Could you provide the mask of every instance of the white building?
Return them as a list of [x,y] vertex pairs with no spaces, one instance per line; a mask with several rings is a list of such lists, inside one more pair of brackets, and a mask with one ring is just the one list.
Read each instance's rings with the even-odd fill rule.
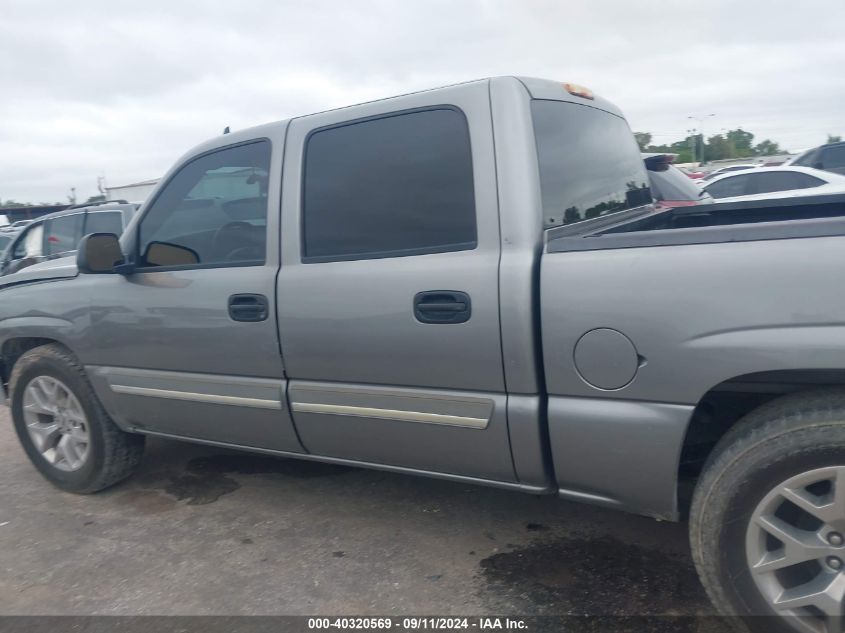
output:
[[107,199],[112,200],[124,200],[137,203],[144,202],[154,189],[160,179],[153,179],[130,184],[115,186],[105,186]]

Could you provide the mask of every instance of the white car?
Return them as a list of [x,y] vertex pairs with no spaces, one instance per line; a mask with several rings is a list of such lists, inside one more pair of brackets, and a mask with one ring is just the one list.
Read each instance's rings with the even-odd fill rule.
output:
[[760,168],[760,164],[739,164],[737,165],[731,165],[717,169],[709,173],[699,180],[699,184],[702,186],[716,178],[725,174],[737,171],[741,171],[751,169],[756,169]]
[[812,168],[780,166],[724,174],[713,179],[704,186],[703,190],[710,194],[718,203],[751,200],[845,193],[845,176]]

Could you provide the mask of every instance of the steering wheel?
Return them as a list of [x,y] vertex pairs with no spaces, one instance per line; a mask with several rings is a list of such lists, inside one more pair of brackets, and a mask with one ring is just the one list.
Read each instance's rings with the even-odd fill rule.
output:
[[227,259],[231,259],[231,254],[246,247],[252,246],[249,234],[254,228],[251,224],[241,221],[234,221],[226,224],[219,228],[215,233],[213,239],[213,247],[215,252],[220,253],[227,252]]

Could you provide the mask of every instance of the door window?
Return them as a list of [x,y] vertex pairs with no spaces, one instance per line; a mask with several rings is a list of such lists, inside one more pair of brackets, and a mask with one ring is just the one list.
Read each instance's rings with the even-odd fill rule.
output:
[[474,184],[469,133],[465,116],[456,109],[444,107],[395,115],[322,129],[311,134],[306,142],[303,196],[304,200],[304,262],[379,258],[474,249],[477,243]]
[[45,221],[44,226],[45,237],[44,244],[44,255],[49,256],[75,251],[82,236],[82,227],[85,213],[75,213]]
[[845,144],[827,148],[823,151],[822,158],[822,165],[823,169],[836,171],[841,173],[845,172]]
[[181,168],[165,186],[141,221],[139,231],[140,266],[145,267],[177,266],[182,265],[217,267],[240,265],[259,265],[264,263],[266,247],[267,195],[271,147],[269,141],[263,140],[220,150],[198,157]]
[[731,177],[725,178],[709,185],[704,189],[714,198],[722,198],[746,195],[746,189],[749,175],[737,175]]
[[119,236],[123,231],[123,226],[122,213],[118,211],[92,211],[87,213],[85,224],[85,234],[100,233],[111,233]]
[[752,194],[758,194],[815,187],[826,183],[822,180],[802,173],[785,171],[772,171],[766,172],[756,173],[750,176],[748,191]]
[[19,259],[35,257],[41,257],[43,254],[43,224],[38,224],[28,229],[16,242],[12,254],[13,259]]

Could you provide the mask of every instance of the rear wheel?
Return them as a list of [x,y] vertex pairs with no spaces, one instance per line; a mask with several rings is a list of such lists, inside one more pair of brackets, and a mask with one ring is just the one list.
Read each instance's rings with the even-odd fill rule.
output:
[[129,476],[140,461],[144,445],[143,436],[123,432],[114,424],[97,399],[82,368],[71,353],[60,345],[52,344],[33,349],[24,354],[14,366],[9,384],[12,415],[19,440],[34,466],[51,482],[64,490],[80,493],[91,493],[107,487]]
[[700,577],[716,607],[724,613],[745,616],[759,615],[772,617],[747,619],[752,630],[793,630],[829,633],[842,631],[845,596],[845,393],[836,390],[787,396],[774,401],[749,414],[723,438],[710,457],[695,492],[690,520],[692,552]]

